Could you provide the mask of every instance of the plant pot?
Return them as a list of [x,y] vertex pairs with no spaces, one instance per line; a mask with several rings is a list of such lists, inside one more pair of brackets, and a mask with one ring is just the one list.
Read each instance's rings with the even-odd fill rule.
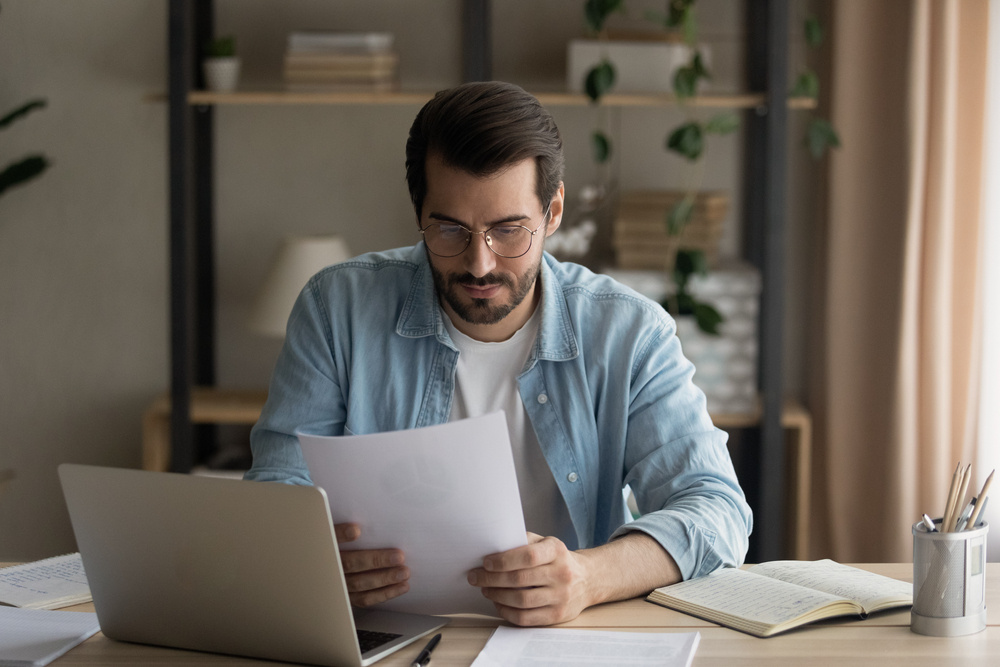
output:
[[217,58],[208,58],[203,61],[205,80],[207,89],[216,92],[232,92],[236,90],[239,79],[241,60],[237,57],[219,57]]

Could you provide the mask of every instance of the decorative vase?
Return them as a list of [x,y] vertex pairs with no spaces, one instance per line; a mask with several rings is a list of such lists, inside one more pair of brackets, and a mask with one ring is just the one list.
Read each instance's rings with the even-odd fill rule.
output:
[[207,89],[215,92],[232,92],[236,90],[239,78],[241,61],[238,57],[216,57],[203,60],[204,73]]

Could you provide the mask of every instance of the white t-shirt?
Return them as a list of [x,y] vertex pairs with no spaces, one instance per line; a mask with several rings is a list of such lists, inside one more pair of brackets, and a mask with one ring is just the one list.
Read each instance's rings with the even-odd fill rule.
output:
[[455,382],[455,394],[450,416],[451,421],[479,416],[502,409],[506,416],[526,529],[544,536],[556,536],[573,549],[577,541],[568,510],[540,448],[538,440],[518,392],[517,378],[529,357],[540,327],[540,304],[527,323],[508,340],[494,343],[478,341],[458,331],[447,314],[442,310],[445,325],[459,352]]

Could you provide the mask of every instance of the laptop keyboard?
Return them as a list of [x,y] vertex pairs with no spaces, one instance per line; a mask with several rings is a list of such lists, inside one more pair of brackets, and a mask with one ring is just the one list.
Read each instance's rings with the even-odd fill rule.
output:
[[361,653],[363,654],[395,639],[401,636],[400,634],[382,632],[358,629],[357,634]]

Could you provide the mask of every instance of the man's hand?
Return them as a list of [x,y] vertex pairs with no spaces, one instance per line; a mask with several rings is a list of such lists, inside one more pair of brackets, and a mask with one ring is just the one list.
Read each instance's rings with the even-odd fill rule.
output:
[[361,534],[360,525],[353,523],[335,524],[335,535],[341,547],[340,554],[351,603],[355,606],[365,607],[377,604],[399,596],[408,591],[410,572],[404,564],[405,554],[399,549],[358,550],[343,549],[343,545],[357,540]]
[[467,577],[470,584],[482,588],[483,595],[493,601],[501,618],[518,625],[547,625],[573,620],[587,607],[604,602],[625,599],[642,595],[657,587],[681,581],[680,572],[673,558],[650,536],[638,531],[633,531],[599,547],[572,552],[557,538],[528,533],[528,545],[485,557],[483,567],[471,570]]
[[589,585],[588,559],[583,553],[568,550],[563,542],[553,537],[545,537],[528,532],[528,545],[485,557],[483,567],[471,570],[467,577],[470,584],[481,588],[484,596],[493,601],[501,618],[518,625],[548,625],[573,619],[584,609],[592,604]]

